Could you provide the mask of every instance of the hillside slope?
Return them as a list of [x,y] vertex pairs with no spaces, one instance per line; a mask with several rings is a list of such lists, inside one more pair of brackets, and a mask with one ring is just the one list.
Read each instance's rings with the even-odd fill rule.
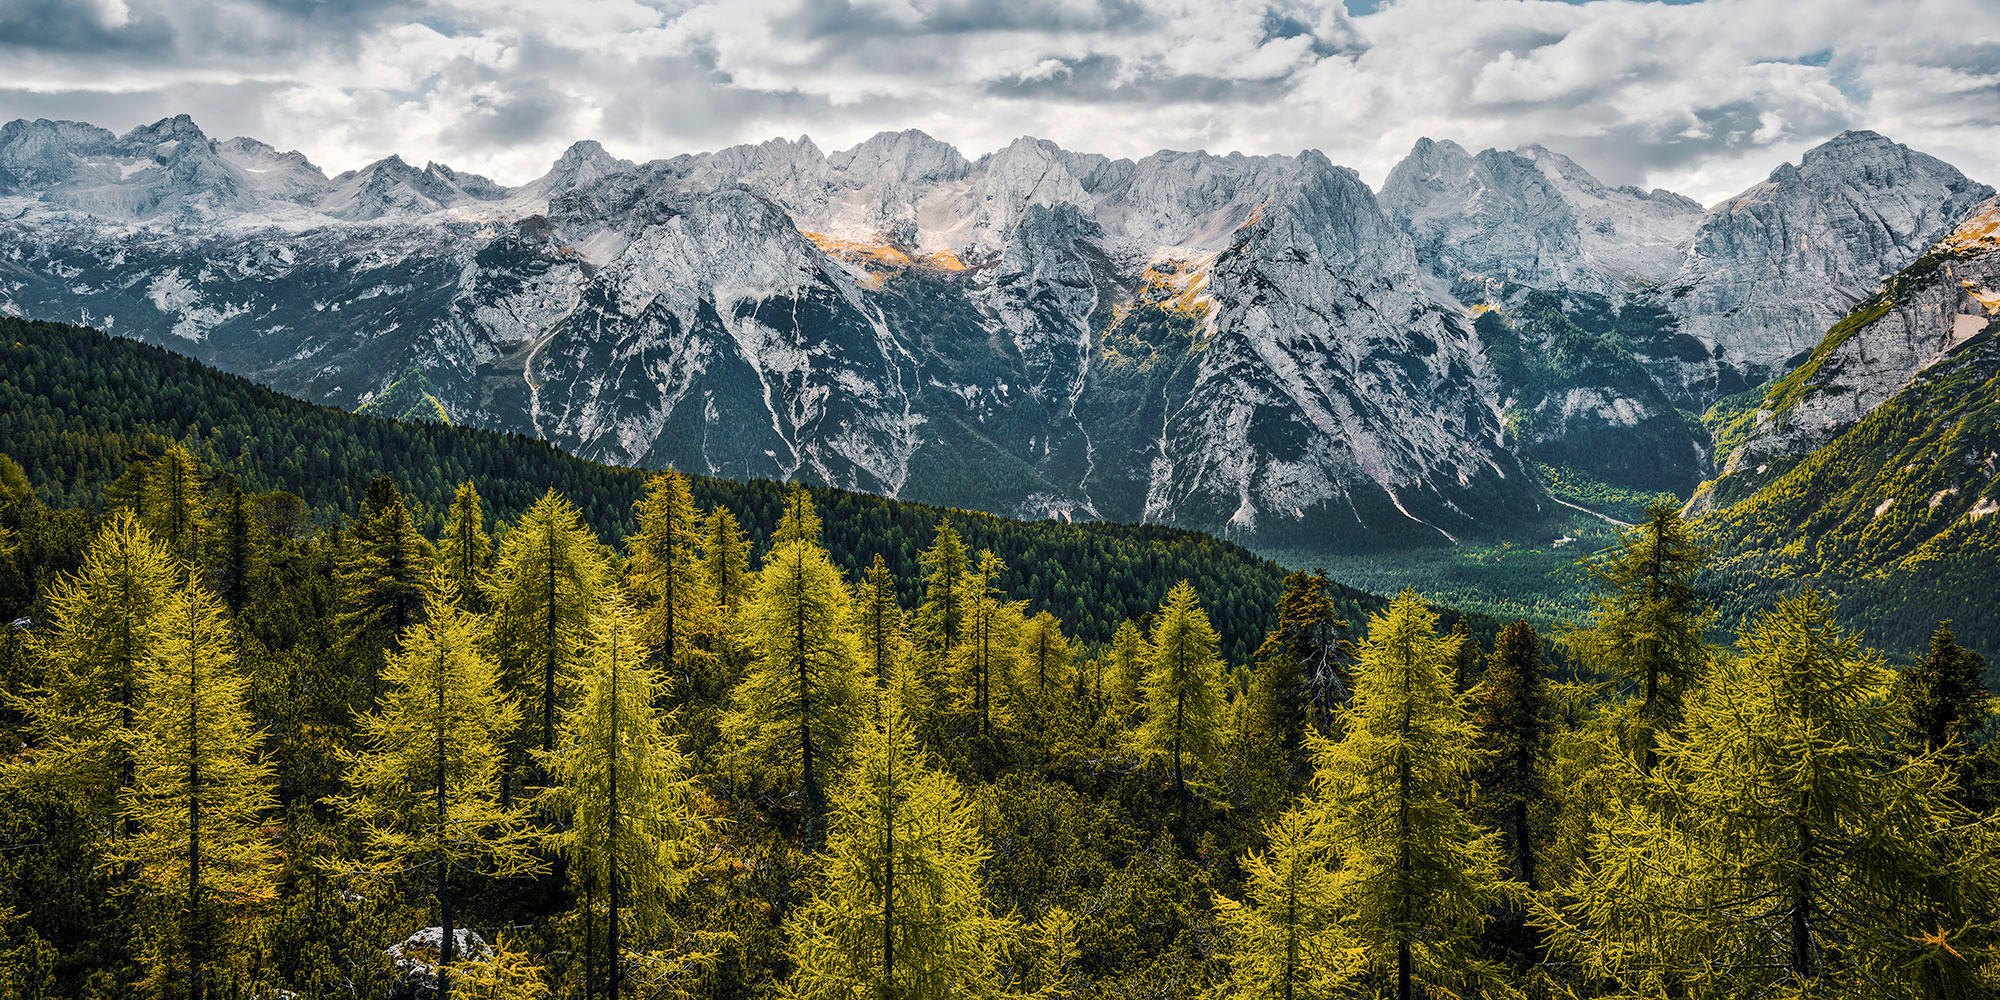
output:
[[[513,517],[551,487],[574,499],[592,525],[615,540],[627,531],[645,473],[581,460],[531,438],[425,422],[400,423],[299,401],[174,353],[79,327],[0,317],[0,450],[21,463],[46,501],[61,506],[87,502],[124,467],[127,454],[186,441],[218,469],[238,476],[250,488],[296,491],[315,507],[351,510],[371,478],[388,474],[433,518],[447,507],[456,484],[473,479],[499,517]],[[922,576],[916,559],[942,517],[950,515],[973,548],[991,548],[1011,566],[1002,586],[1056,614],[1085,639],[1106,639],[1119,621],[1153,611],[1176,580],[1189,579],[1199,589],[1232,658],[1246,660],[1273,621],[1284,570],[1276,564],[1207,535],[1154,525],[1021,521],[822,488],[814,493],[824,515],[827,545],[844,568],[854,573],[880,551],[905,587],[904,602],[913,605]],[[741,482],[699,476],[692,478],[698,504],[731,506],[754,537],[766,537],[777,522],[782,485],[768,480]],[[1350,616],[1380,603],[1369,595],[1344,588],[1340,596]]]
[[[2000,515],[2000,437],[2000,323],[1989,323],[1914,375],[1888,399],[1805,455],[1761,455],[1705,486],[1693,505],[1699,531],[1719,549],[1712,571],[1715,593],[1727,595],[1733,612],[1747,612],[1807,582],[1832,590],[1848,619],[1886,649],[1916,650],[1940,619],[1954,619],[1963,643],[1993,657],[2000,647]],[[1885,315],[1895,307],[1878,302],[1862,306],[1857,315]],[[1857,336],[1837,325],[1828,341]]]

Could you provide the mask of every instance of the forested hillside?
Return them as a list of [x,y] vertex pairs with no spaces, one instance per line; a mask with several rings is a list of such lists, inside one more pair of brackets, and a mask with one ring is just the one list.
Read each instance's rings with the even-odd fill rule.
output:
[[[167,443],[182,442],[215,471],[233,476],[246,491],[283,490],[299,495],[313,512],[331,517],[353,513],[372,478],[386,475],[398,483],[418,524],[435,531],[461,482],[475,481],[498,517],[515,518],[548,489],[560,491],[612,542],[630,533],[644,476],[638,471],[578,460],[532,438],[421,422],[401,423],[300,402],[172,352],[83,328],[0,317],[0,451],[22,464],[42,501],[54,507],[95,505],[98,492],[124,472],[131,455],[158,453]],[[1019,521],[836,490],[813,489],[814,502],[827,513],[827,547],[844,572],[857,575],[878,552],[897,576],[901,601],[917,598],[918,552],[948,515],[973,549],[991,548],[1007,563],[1000,584],[1063,618],[1079,635],[1106,640],[1121,621],[1155,608],[1175,580],[1189,579],[1204,593],[1230,656],[1245,659],[1270,626],[1284,571],[1276,564],[1204,534],[1151,525]],[[729,506],[754,539],[768,538],[781,512],[781,484],[690,477],[690,490],[701,507]],[[1350,588],[1334,587],[1342,613],[1352,617],[1380,600]]]
[[[1941,628],[1899,674],[1815,592],[1789,597],[1717,646],[1707,550],[1667,502],[1591,560],[1593,612],[1560,634],[1459,628],[1411,591],[1353,615],[1351,593],[1313,573],[1227,590],[1276,569],[1199,536],[1132,527],[1008,522],[806,489],[631,473],[566,459],[533,442],[308,408],[157,352],[72,328],[9,324],[3,419],[31,469],[0,460],[0,549],[12,622],[0,643],[0,997],[594,998],[1831,997],[1989,997],[2000,984],[2000,762],[1981,659]],[[1257,633],[1225,640],[1221,601],[1256,602]]]
[[[1720,592],[1732,593],[1735,610],[1746,611],[1811,579],[1834,589],[1846,614],[1884,642],[1908,648],[1939,619],[1953,619],[1970,644],[1991,656],[2000,646],[2000,516],[2000,414],[2000,340],[1988,333],[1931,370],[1849,430],[1703,522],[1704,530],[1721,544],[1716,569]],[[1737,485],[1725,476],[1713,489],[1727,491]]]

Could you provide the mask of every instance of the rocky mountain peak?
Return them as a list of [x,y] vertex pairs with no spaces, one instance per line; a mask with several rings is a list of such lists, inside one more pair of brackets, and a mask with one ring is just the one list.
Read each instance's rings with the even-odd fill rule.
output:
[[857,185],[893,183],[934,184],[957,180],[965,176],[971,165],[956,148],[917,129],[909,129],[899,132],[880,132],[852,148],[836,152],[827,158],[829,166]]
[[[1532,158],[1518,153],[1489,148],[1472,155],[1454,143],[1420,140],[1406,159],[1393,169],[1384,184],[1380,199],[1391,215],[1414,236],[1420,256],[1435,276],[1449,283],[1470,276],[1501,279],[1543,287],[1576,287],[1606,291],[1614,282],[1588,265],[1577,210]],[[1581,191],[1598,188],[1593,178]]]
[[505,197],[510,189],[481,175],[457,171],[445,164],[427,161],[424,174],[429,178],[448,187],[466,198],[485,201],[497,200]]
[[597,140],[585,139],[576,142],[569,146],[553,165],[552,170],[574,180],[585,173],[601,173],[619,169],[628,169],[632,163],[613,156]]
[[1971,180],[1950,165],[1869,131],[1847,131],[1808,151],[1798,164],[1782,164],[1764,181],[1717,206],[1703,218],[1674,282],[1673,306],[1682,317],[1682,331],[1738,361],[1751,385],[1772,376],[1786,360],[1817,345],[1823,332],[1854,305],[1874,293],[1881,279],[1903,268],[1961,222],[1994,189]]
[[135,151],[144,150],[168,143],[208,143],[208,138],[188,114],[179,114],[150,124],[135,127],[119,139],[121,145]]
[[264,198],[304,205],[314,204],[331,188],[331,182],[318,167],[297,150],[280,151],[266,143],[251,138],[237,137],[216,144],[216,155],[236,169],[248,185]]
[[1872,150],[1888,151],[1907,148],[1876,131],[1865,129],[1852,129],[1843,131],[1803,153],[1802,161],[1808,163],[1861,150]]
[[511,199],[522,211],[536,214],[548,212],[550,200],[560,195],[589,185],[603,178],[633,170],[634,163],[612,156],[597,140],[579,140],[567,148],[545,174],[515,192]]
[[0,194],[45,189],[70,180],[77,172],[82,157],[104,154],[116,141],[115,134],[105,129],[79,122],[38,119],[33,121],[15,120],[0,127]]
[[349,221],[370,221],[392,215],[429,214],[468,200],[492,200],[506,192],[491,181],[477,175],[462,175],[441,164],[429,163],[420,171],[394,153],[362,168],[340,174],[331,180],[331,188],[316,207],[329,216]]

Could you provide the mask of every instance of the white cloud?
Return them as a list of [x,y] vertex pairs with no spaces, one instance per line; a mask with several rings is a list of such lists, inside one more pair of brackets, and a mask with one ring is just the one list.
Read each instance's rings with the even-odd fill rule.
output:
[[216,134],[249,134],[304,151],[332,171],[395,152],[519,182],[537,174],[574,138],[596,137],[622,156],[647,158],[802,132],[832,150],[883,129],[924,128],[975,156],[1027,133],[1072,147],[1134,157],[1162,147],[1283,153],[1315,146],[1377,183],[1419,136],[1450,137],[1472,148],[1540,143],[1568,153],[1610,181],[1669,187],[1711,202],[1759,181],[1774,165],[1844,127],[1868,127],[1952,161],[1977,178],[2000,182],[2000,6],[1985,0],[1820,0],[1716,0],[1686,5],[1607,0],[1398,0],[1354,19],[1326,3],[1236,0],[855,0],[563,0],[334,0],[306,6],[272,0],[24,0],[0,6],[0,116],[78,116],[116,129],[184,110]]

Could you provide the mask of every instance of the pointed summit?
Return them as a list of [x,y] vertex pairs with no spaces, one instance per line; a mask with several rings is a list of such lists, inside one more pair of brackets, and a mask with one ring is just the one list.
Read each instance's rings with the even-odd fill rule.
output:
[[544,175],[515,190],[509,200],[527,211],[545,212],[549,200],[571,191],[587,187],[604,177],[629,171],[634,168],[634,163],[612,156],[597,140],[579,140],[567,148]]
[[332,188],[317,206],[327,215],[350,221],[366,221],[393,215],[420,215],[438,211],[466,201],[488,201],[504,196],[507,190],[480,175],[460,174],[445,165],[430,162],[420,172],[395,153],[358,170],[346,172],[332,179]]
[[1824,331],[1854,303],[1871,296],[1883,278],[1902,269],[1957,225],[1994,190],[1971,180],[1951,165],[1870,131],[1846,131],[1804,153],[1799,164],[1780,165],[1766,180],[1715,207],[1705,217],[1676,280],[1675,309],[1683,313],[1682,330],[1743,361],[1746,388],[1778,372],[1787,359],[1818,344]]

